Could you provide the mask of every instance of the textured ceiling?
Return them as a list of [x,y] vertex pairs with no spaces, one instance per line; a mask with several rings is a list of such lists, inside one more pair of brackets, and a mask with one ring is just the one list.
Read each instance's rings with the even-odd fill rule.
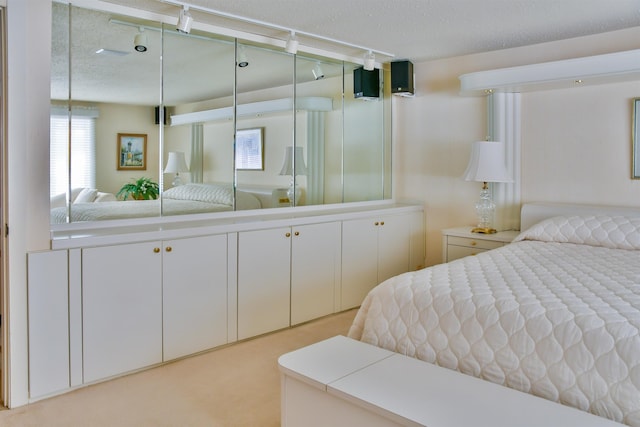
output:
[[[558,40],[640,26],[640,0],[403,0],[399,1],[373,0],[191,0],[186,2],[195,8],[202,7],[253,19],[394,54],[396,58],[419,61],[501,49]],[[170,10],[172,0],[108,0],[114,3],[126,4],[143,9]]]
[[[172,31],[166,36],[163,68],[166,106],[230,96],[234,89],[227,83],[233,81],[233,44],[196,37],[198,25],[216,26],[279,40],[283,45],[289,30],[299,31],[300,45],[332,52],[352,58],[362,58],[363,47],[394,56],[375,55],[379,63],[394,59],[408,59],[415,62],[527,45],[612,31],[640,25],[640,0],[321,0],[189,0],[195,23],[191,36],[180,35],[173,31],[181,7],[171,0],[103,0],[112,3],[147,11],[156,17],[152,20],[144,22],[103,12],[78,9],[72,20],[71,54],[72,84],[69,90],[69,38],[66,5],[54,3],[54,18],[52,72],[52,99],[66,99],[70,89],[73,99],[79,100],[156,105],[160,102],[159,58],[160,42],[159,19]],[[239,92],[283,85],[282,79],[291,74],[291,58],[285,54],[267,53],[254,46],[249,46],[252,65],[238,72]],[[140,23],[155,27],[146,31],[149,39],[149,51],[143,54],[134,51],[132,42]],[[309,70],[299,75],[309,77],[315,60],[310,56],[306,64],[302,61],[305,50],[301,48],[298,57]],[[122,56],[96,55],[100,47],[120,51]],[[341,41],[359,47],[347,46],[308,36],[304,33]],[[212,11],[259,21],[260,25],[223,16]],[[112,18],[127,20],[129,25],[114,24]],[[324,72],[331,72],[332,64],[327,63]],[[337,66],[334,71],[339,74],[342,70]]]

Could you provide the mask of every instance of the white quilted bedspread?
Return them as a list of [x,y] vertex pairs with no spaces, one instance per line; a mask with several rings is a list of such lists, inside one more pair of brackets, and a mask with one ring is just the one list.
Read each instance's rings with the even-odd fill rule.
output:
[[555,218],[542,223],[518,237],[519,241],[498,249],[391,278],[377,287],[366,297],[349,332],[350,337],[584,410],[634,426],[640,426],[640,249],[640,219],[591,217],[587,218]]

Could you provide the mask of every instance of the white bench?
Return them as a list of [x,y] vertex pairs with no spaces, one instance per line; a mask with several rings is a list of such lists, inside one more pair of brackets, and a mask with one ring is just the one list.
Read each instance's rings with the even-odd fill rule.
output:
[[281,356],[278,361],[282,376],[282,427],[368,426],[489,427],[621,427],[621,424],[569,407],[389,351],[342,336],[337,336]]

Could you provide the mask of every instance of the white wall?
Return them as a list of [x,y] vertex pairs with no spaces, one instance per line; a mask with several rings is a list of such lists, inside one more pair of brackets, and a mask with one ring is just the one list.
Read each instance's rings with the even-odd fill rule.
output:
[[[461,177],[467,164],[471,142],[486,137],[486,99],[482,97],[464,97],[459,95],[459,75],[472,72],[640,48],[640,27],[605,34],[525,47],[414,64],[416,76],[416,97],[394,99],[394,191],[397,198],[423,201],[426,209],[427,266],[441,262],[441,230],[448,227],[473,225],[475,221],[474,204],[481,188],[478,183],[464,181]],[[630,181],[631,98],[640,97],[640,82],[633,82],[522,94],[522,202],[543,200],[640,206],[640,181]]]

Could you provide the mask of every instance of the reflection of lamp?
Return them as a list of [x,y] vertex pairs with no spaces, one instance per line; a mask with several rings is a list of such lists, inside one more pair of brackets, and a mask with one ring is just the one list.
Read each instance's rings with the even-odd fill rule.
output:
[[176,173],[174,180],[172,182],[172,186],[176,187],[177,186],[182,185],[182,181],[178,174],[181,172],[188,172],[189,170],[186,164],[184,152],[169,152],[168,157],[167,163],[165,168],[164,173]]
[[282,168],[279,175],[291,175],[292,177],[290,186],[287,192],[287,195],[291,204],[295,199],[295,205],[298,204],[300,197],[300,190],[295,182],[294,169],[294,162],[295,164],[295,175],[306,175],[307,171],[306,165],[304,161],[303,147],[295,147],[295,158],[294,158],[292,145],[285,148],[285,155]]
[[319,80],[324,78],[325,76],[321,66],[319,62],[318,63],[317,62],[312,70],[312,73],[314,77],[315,80]]
[[487,141],[478,141],[473,143],[471,157],[464,175],[464,180],[483,182],[483,186],[480,195],[480,199],[475,205],[478,218],[478,226],[470,231],[477,233],[484,233],[489,234],[497,232],[492,226],[495,210],[495,203],[492,201],[487,182],[512,182],[505,165],[503,148],[501,142]]

